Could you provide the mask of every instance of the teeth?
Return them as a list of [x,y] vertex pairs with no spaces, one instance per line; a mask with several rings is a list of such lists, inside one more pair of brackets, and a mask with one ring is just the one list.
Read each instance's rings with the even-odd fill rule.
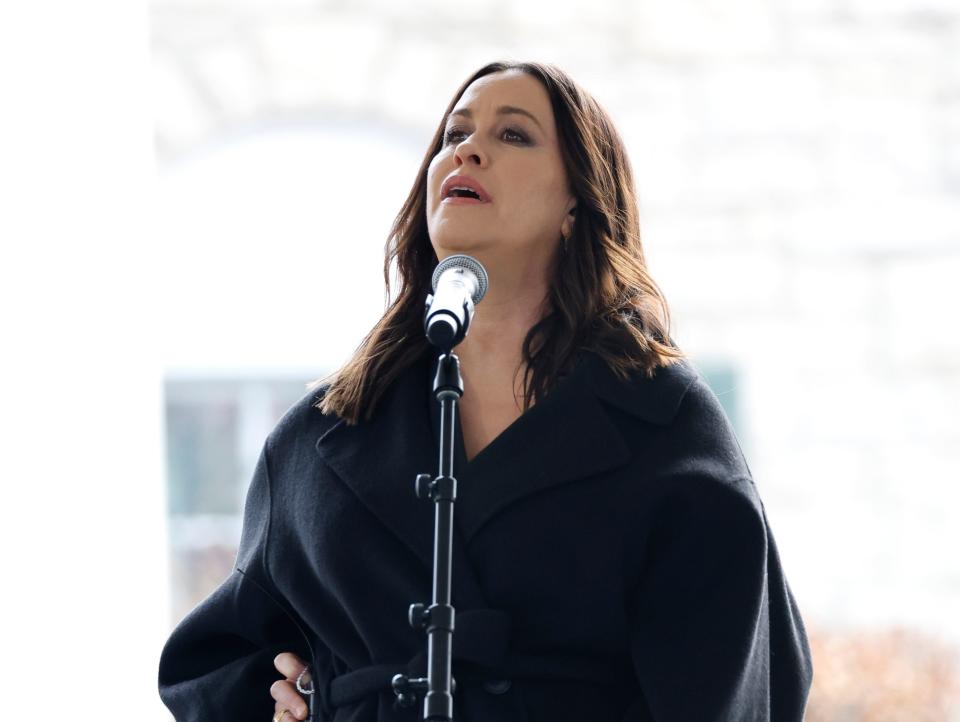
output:
[[479,198],[480,197],[478,192],[471,188],[467,187],[454,186],[450,188],[448,192],[448,196],[452,194],[455,191],[463,191],[474,194]]

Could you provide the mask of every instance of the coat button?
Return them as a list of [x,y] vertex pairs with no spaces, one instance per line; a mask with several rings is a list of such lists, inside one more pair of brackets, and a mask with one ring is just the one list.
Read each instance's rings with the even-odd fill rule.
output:
[[490,680],[483,682],[482,686],[489,693],[498,695],[506,693],[511,687],[511,681],[507,679],[505,680]]

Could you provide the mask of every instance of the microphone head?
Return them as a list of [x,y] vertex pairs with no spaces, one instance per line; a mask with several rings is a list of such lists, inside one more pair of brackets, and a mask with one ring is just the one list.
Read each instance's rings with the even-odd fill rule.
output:
[[443,259],[437,266],[432,275],[432,289],[436,294],[439,279],[444,272],[452,268],[462,269],[471,273],[476,279],[476,289],[472,298],[474,304],[479,303],[486,293],[488,286],[488,278],[486,270],[478,260],[466,254],[454,254]]

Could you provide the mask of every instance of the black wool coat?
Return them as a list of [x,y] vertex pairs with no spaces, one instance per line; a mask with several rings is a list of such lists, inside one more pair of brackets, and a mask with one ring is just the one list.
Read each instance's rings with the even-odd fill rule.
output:
[[[456,419],[452,602],[456,610],[453,657],[455,719],[461,722],[801,722],[814,671],[804,625],[783,571],[764,507],[732,428],[713,392],[689,361],[659,370],[652,380],[639,374],[621,382],[598,356],[584,351],[570,374],[467,463],[459,423]],[[395,379],[371,420],[352,426],[313,407],[323,388],[308,393],[284,415],[265,441],[247,496],[236,570],[178,624],[161,651],[159,694],[179,722],[267,722],[275,709],[268,688],[280,677],[271,661],[280,651],[293,651],[310,662],[315,675],[317,715],[322,722],[411,722],[422,718],[422,705],[394,709],[390,680],[397,671],[426,677],[426,634],[408,626],[408,605],[431,602],[434,504],[415,497],[416,474],[437,475],[439,408],[431,393],[435,356],[430,352]]]

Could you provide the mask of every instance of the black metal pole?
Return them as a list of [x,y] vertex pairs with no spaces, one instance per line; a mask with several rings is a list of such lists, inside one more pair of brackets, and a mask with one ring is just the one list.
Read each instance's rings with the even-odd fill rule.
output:
[[434,480],[429,474],[418,474],[414,488],[418,498],[435,502],[435,524],[432,604],[428,607],[422,604],[412,604],[409,609],[409,622],[412,627],[425,630],[428,636],[427,677],[411,679],[400,673],[393,677],[392,684],[399,706],[410,706],[415,703],[419,693],[425,692],[423,718],[431,722],[452,722],[455,681],[452,675],[452,648],[455,623],[455,610],[451,604],[452,548],[454,503],[456,498],[456,481],[453,474],[456,405],[464,392],[458,357],[450,351],[439,355],[433,389],[436,400],[441,404],[438,475]]

